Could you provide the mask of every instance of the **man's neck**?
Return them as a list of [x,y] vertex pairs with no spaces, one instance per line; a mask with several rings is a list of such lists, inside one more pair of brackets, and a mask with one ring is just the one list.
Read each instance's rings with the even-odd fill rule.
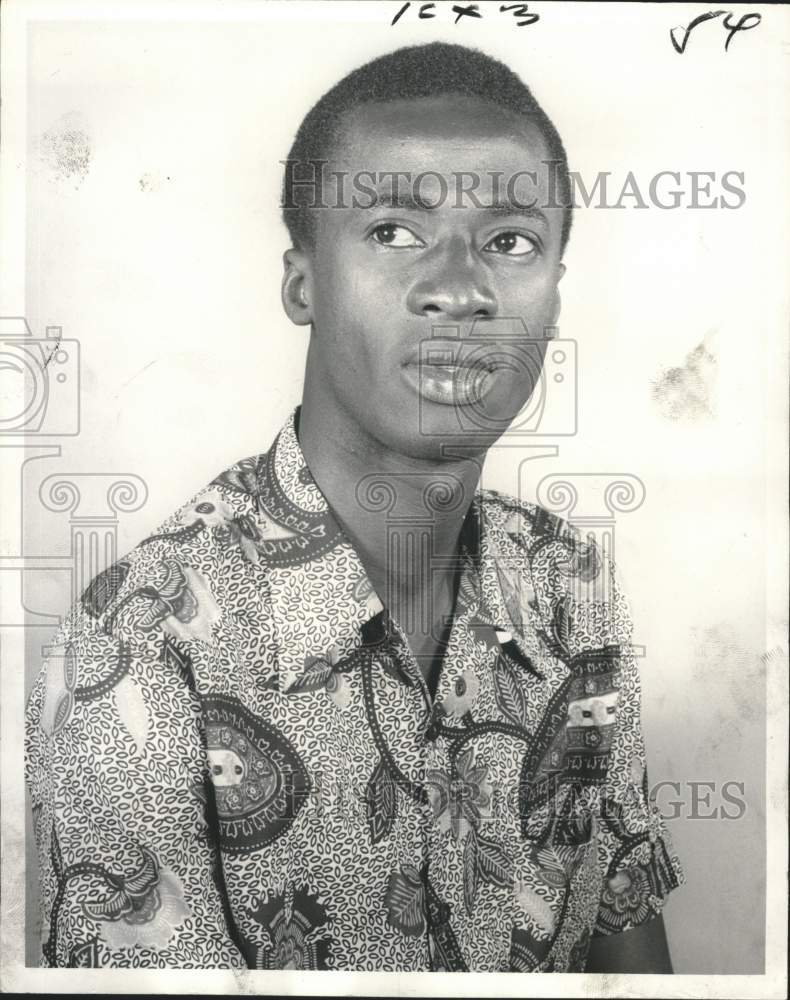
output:
[[407,455],[388,449],[336,409],[313,408],[307,395],[301,407],[298,434],[300,446],[315,480],[357,552],[374,588],[401,624],[417,604],[440,608],[445,615],[452,610],[453,581],[456,575],[460,533],[480,476],[479,460],[449,459],[441,462]]

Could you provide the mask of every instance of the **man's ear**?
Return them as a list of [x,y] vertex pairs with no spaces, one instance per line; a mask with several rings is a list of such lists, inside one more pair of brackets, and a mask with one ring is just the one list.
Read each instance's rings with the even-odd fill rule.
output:
[[281,291],[282,302],[285,312],[295,325],[308,325],[312,323],[312,270],[310,258],[304,252],[291,248],[284,253],[283,260],[284,270]]
[[[559,319],[561,308],[561,298],[559,288],[556,286],[554,293],[554,299],[552,309],[551,324],[552,326],[557,325]],[[566,272],[566,266],[561,262],[558,267],[559,272],[557,280],[557,285],[559,282]]]

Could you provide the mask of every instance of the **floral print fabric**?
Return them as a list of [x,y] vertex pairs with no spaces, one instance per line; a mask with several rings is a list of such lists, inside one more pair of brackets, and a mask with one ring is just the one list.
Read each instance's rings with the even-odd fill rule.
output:
[[[209,484],[128,554],[94,580],[63,621],[27,706],[26,773],[32,797],[43,911],[42,964],[49,966],[216,967],[389,970],[562,971],[583,969],[592,935],[623,932],[655,916],[683,875],[662,821],[649,801],[640,718],[639,678],[627,608],[608,564],[564,522],[537,507],[491,491],[479,490],[463,525],[458,600],[434,699],[406,640],[382,604],[307,468],[297,440],[298,408],[265,454],[241,460]],[[603,579],[610,583],[608,602],[598,597]]]

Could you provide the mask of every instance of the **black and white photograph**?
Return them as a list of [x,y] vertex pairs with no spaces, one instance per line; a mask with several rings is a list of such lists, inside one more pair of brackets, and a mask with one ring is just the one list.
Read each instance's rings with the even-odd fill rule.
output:
[[790,239],[790,7],[769,4],[422,2],[403,0],[7,0],[0,11],[0,448],[2,499],[0,570],[2,901],[0,985],[6,993],[782,997],[787,995],[788,476],[788,343]]

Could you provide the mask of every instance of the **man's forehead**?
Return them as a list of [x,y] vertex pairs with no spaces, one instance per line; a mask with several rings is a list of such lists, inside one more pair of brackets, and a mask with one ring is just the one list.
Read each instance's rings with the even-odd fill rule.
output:
[[[543,135],[533,121],[488,102],[456,94],[444,96],[362,105],[347,114],[330,153],[330,169],[364,184],[366,197],[353,202],[358,209],[391,208],[404,211],[430,209],[440,212],[452,209],[485,207],[501,214],[526,214],[525,209],[547,207],[550,203],[552,164]],[[530,217],[546,225],[551,212],[536,211]]]
[[426,169],[426,160],[441,158],[442,163],[427,164],[435,169],[459,171],[499,157],[512,167],[512,161],[531,160],[538,162],[547,159],[546,142],[538,126],[528,118],[494,103],[463,95],[450,94],[436,97],[399,100],[361,105],[345,114],[332,151],[332,160],[342,165],[365,169],[359,158],[378,159],[386,155],[393,165],[388,169]]

